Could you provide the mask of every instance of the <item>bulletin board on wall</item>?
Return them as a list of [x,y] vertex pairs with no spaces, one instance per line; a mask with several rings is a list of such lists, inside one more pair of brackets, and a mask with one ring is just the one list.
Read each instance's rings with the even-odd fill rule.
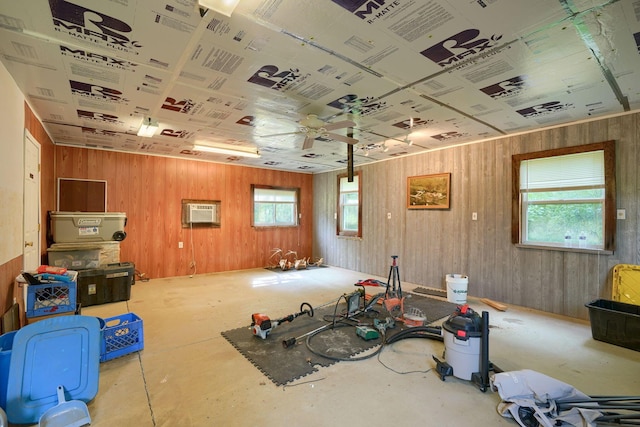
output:
[[58,178],[58,190],[57,211],[66,212],[107,212],[107,181],[103,180],[75,179],[73,178]]
[[217,228],[221,227],[221,200],[190,199],[182,199],[181,203],[182,207],[181,220],[183,228]]

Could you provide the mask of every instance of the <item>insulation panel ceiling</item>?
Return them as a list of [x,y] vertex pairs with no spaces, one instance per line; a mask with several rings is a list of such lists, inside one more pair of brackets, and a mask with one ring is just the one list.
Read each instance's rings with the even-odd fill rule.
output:
[[[357,139],[353,156],[356,165],[583,120],[639,110],[640,104],[640,0],[438,0],[242,0],[230,18],[202,7],[194,0],[31,0],[0,2],[0,58],[56,144],[202,160],[309,173],[316,173],[346,168],[347,144],[320,131],[311,148],[303,149],[305,130],[300,122],[309,114],[315,114],[327,125],[346,120],[356,123],[350,128],[331,129],[332,133]],[[260,152],[258,159],[194,151],[195,142]],[[160,126],[152,138],[136,136],[141,123],[150,118]]]

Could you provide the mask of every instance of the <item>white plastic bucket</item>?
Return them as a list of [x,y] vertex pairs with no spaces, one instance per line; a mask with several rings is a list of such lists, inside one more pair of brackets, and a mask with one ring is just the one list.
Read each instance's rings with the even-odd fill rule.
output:
[[447,300],[452,303],[459,304],[466,304],[467,300],[468,286],[468,276],[459,274],[447,274],[446,278],[447,296]]

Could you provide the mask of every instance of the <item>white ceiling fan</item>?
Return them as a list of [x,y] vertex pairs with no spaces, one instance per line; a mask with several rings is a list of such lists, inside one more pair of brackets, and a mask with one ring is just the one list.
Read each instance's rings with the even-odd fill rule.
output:
[[323,137],[353,145],[359,142],[359,140],[331,132],[338,129],[351,127],[355,126],[355,122],[348,120],[332,123],[327,123],[314,114],[309,114],[298,122],[301,126],[299,130],[295,132],[289,132],[262,136],[265,137],[269,137],[296,134],[302,134],[306,136],[303,144],[302,149],[308,149],[312,148],[314,140],[319,137]]

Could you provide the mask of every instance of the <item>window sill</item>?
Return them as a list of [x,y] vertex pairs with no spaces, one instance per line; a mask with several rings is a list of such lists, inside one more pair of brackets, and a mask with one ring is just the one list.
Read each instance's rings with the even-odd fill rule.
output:
[[514,246],[523,249],[539,249],[557,251],[566,252],[581,253],[592,254],[609,255],[613,255],[614,252],[612,251],[600,249],[580,248],[576,247],[552,246],[548,245],[526,244],[519,243]]
[[338,233],[337,237],[341,239],[359,240],[362,240],[362,238],[361,236],[353,235],[339,235]]

